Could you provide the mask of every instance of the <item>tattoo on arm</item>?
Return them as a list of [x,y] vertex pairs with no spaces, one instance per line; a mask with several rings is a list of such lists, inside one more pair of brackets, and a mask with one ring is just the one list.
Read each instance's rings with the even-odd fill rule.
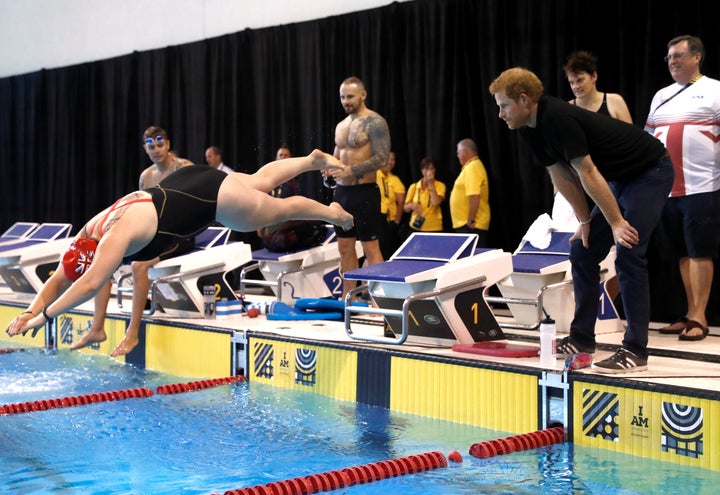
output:
[[376,171],[381,168],[386,164],[391,146],[390,139],[389,129],[385,120],[378,115],[367,118],[367,130],[370,140],[371,149],[373,154],[369,159],[365,161],[352,166],[351,170],[354,176],[359,179],[369,172]]

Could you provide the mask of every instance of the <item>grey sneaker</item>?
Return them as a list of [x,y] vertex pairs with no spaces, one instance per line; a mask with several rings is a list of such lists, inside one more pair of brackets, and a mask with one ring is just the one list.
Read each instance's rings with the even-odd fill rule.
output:
[[579,344],[572,340],[569,336],[556,340],[556,358],[563,359],[568,356],[583,353],[592,354],[595,352],[595,348]]
[[640,357],[628,350],[620,347],[613,355],[603,360],[596,362],[592,365],[592,369],[602,373],[614,374],[636,372],[647,370],[647,359]]

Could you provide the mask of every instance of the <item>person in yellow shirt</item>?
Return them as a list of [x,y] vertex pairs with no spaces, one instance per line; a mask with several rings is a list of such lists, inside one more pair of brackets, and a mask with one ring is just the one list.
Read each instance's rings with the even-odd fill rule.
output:
[[457,156],[462,168],[454,184],[450,197],[450,208],[453,230],[459,233],[474,233],[478,235],[477,247],[487,247],[487,236],[490,223],[489,188],[488,177],[485,167],[478,157],[477,147],[472,139],[463,139],[457,143]]
[[444,183],[435,179],[436,168],[432,157],[426,157],[421,160],[420,166],[422,177],[418,182],[410,185],[403,210],[412,213],[409,222],[409,232],[441,232],[443,228],[441,205],[445,199],[446,187]]
[[395,251],[399,247],[401,239],[399,233],[403,215],[406,189],[400,178],[391,172],[395,166],[395,152],[389,152],[388,160],[385,166],[377,171],[377,183],[380,190],[381,198],[381,213],[386,215],[387,223],[387,228],[380,242],[384,259],[388,259]]

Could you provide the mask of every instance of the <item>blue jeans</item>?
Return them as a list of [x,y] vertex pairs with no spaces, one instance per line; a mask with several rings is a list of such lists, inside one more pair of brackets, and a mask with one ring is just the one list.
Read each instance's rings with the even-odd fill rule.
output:
[[[648,330],[650,314],[650,299],[646,252],[653,231],[657,225],[673,183],[673,167],[669,157],[663,157],[651,168],[641,175],[628,182],[609,182],[610,187],[626,220],[639,232],[639,243],[630,249],[616,244],[616,259],[615,264],[627,325],[623,341],[623,347],[642,357],[647,359]],[[589,247],[585,250],[581,240],[573,241],[570,254],[575,300],[575,311],[570,330],[571,338],[584,346],[595,347],[595,329],[600,293],[600,279],[599,264],[607,255],[614,242],[611,227],[596,205],[591,214]]]

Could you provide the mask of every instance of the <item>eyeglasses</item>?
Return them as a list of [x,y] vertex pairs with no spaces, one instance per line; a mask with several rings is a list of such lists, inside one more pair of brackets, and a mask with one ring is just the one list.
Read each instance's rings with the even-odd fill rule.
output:
[[147,138],[144,142],[148,145],[151,145],[155,143],[160,143],[164,142],[164,139],[162,135],[157,135],[155,138],[151,137]]
[[684,52],[682,53],[678,53],[670,54],[666,55],[663,59],[666,63],[670,61],[671,59],[674,60],[678,60],[684,57],[689,54],[688,52]]

